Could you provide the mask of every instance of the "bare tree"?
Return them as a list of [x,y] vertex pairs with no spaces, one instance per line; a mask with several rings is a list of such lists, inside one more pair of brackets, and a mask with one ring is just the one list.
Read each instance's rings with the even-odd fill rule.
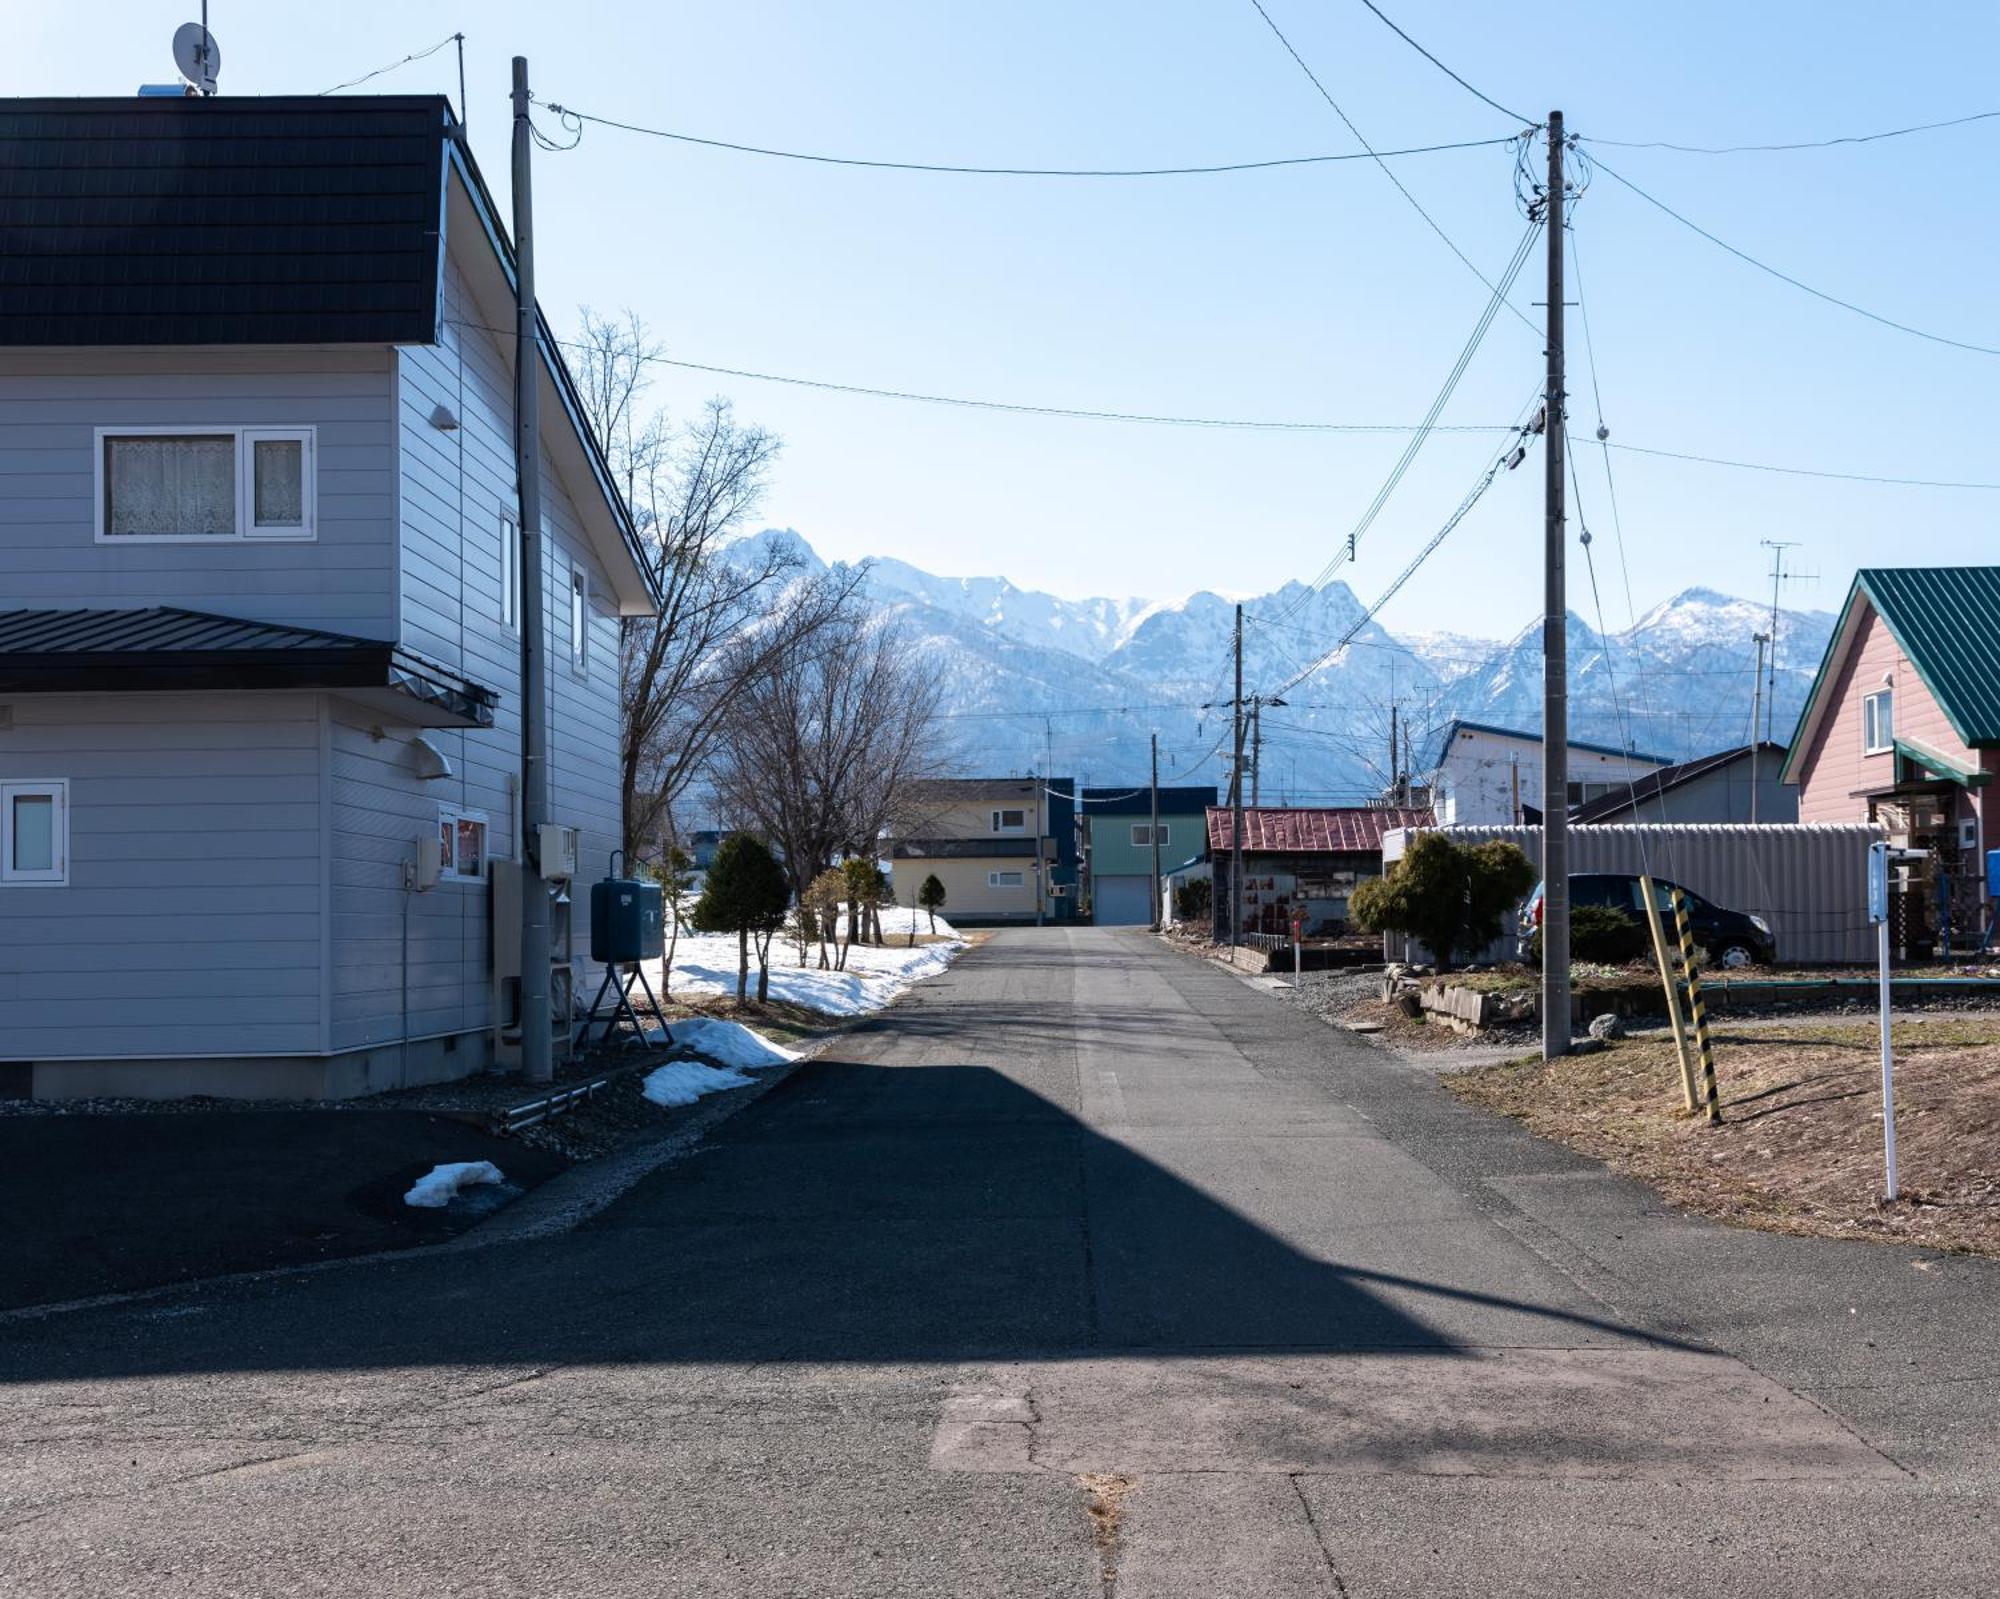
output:
[[622,648],[623,729],[621,759],[624,846],[632,860],[656,858],[673,808],[714,758],[730,706],[742,687],[791,646],[799,631],[817,625],[810,601],[824,598],[823,585],[799,590],[800,559],[780,544],[732,557],[724,554],[760,503],[782,442],[768,430],[739,422],[727,399],[710,399],[696,416],[676,425],[662,412],[645,408],[649,364],[662,350],[642,320],[629,312],[619,321],[585,310],[578,382],[586,412],[633,512],[662,601],[658,616],[626,620]]
[[725,802],[779,848],[795,894],[806,894],[818,876],[844,855],[875,862],[880,838],[908,785],[932,774],[936,759],[931,742],[940,692],[892,621],[848,589],[839,592],[834,616],[803,632],[744,685],[729,723],[729,737],[713,768],[714,782]]

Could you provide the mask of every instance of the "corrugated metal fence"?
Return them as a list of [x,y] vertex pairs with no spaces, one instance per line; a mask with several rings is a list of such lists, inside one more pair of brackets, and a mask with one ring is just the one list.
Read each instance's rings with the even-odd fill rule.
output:
[[[1880,826],[1865,824],[1649,824],[1572,826],[1569,830],[1571,872],[1649,873],[1692,891],[1724,908],[1761,915],[1772,925],[1781,962],[1795,964],[1866,962],[1874,958],[1875,939],[1866,915],[1867,846],[1885,836]],[[1400,859],[1409,839],[1421,831],[1438,831],[1458,843],[1514,842],[1540,866],[1541,827],[1467,825],[1391,831],[1384,837],[1384,868]],[[1480,957],[1485,960],[1512,959],[1518,946],[1510,932]]]

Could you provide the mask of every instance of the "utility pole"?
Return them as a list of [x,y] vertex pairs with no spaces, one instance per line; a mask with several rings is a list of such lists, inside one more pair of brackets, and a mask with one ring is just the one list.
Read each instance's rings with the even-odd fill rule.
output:
[[1243,607],[1239,603],[1235,608],[1234,644],[1233,761],[1231,793],[1232,815],[1232,853],[1230,875],[1229,937],[1232,948],[1239,944],[1243,895],[1242,878],[1244,813],[1243,809],[1244,709],[1243,684]]
[[1034,877],[1036,900],[1036,927],[1045,926],[1045,908],[1050,882],[1044,867],[1043,842],[1049,827],[1045,820],[1050,792],[1048,786],[1052,778],[1052,735],[1050,719],[1045,717],[1045,749],[1043,774],[1036,786],[1036,827]]
[[1157,732],[1151,734],[1151,797],[1150,812],[1151,874],[1152,884],[1151,901],[1153,930],[1159,931],[1164,918],[1162,900],[1159,823],[1158,748]]
[[515,435],[521,582],[522,782],[523,879],[521,888],[520,985],[521,1055],[524,1078],[535,1084],[553,1078],[551,974],[551,896],[541,873],[540,828],[548,819],[546,628],[539,453],[539,348],[535,291],[531,184],[530,103],[527,58],[516,56],[512,63],[512,198],[516,272]]
[[1399,705],[1392,700],[1390,707],[1389,753],[1390,757],[1389,782],[1387,792],[1388,801],[1392,805],[1399,803],[1398,797],[1399,783]]
[[1754,825],[1758,819],[1758,772],[1761,736],[1758,729],[1760,702],[1763,692],[1765,646],[1770,642],[1770,635],[1756,632],[1753,636],[1757,652],[1756,674],[1753,678],[1753,702],[1751,722],[1749,821]]
[[1253,697],[1250,705],[1252,751],[1250,765],[1251,789],[1251,804],[1254,809],[1261,803],[1261,709],[1263,701],[1260,697]]
[[1545,220],[1547,241],[1547,327],[1544,447],[1545,460],[1544,745],[1543,825],[1542,1018],[1544,1060],[1552,1060],[1569,1053],[1571,1036],[1570,919],[1567,824],[1566,572],[1564,478],[1564,228],[1563,115],[1552,109],[1547,125],[1548,167]]
[[[1784,563],[1785,550],[1797,546],[1797,541],[1765,540],[1761,544],[1772,551],[1772,593],[1767,664],[1768,680],[1765,686],[1763,739],[1771,740],[1775,706],[1775,679],[1781,584],[1785,580]],[[1758,734],[1753,723],[1753,742]]]

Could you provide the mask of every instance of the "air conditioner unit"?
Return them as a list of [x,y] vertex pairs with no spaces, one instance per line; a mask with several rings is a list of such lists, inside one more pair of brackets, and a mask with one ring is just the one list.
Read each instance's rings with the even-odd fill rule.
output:
[[577,874],[579,849],[578,828],[558,824],[542,823],[538,830],[538,852],[541,878],[552,881],[573,879]]

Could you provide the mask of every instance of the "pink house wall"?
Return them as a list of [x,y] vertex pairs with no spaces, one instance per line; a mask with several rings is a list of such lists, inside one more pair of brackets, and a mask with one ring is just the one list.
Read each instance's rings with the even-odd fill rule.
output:
[[[2000,773],[2000,751],[1972,751],[1959,737],[1907,657],[1864,597],[1854,642],[1834,679],[1831,702],[1799,765],[1800,822],[1849,822],[1870,820],[1870,803],[1859,791],[1885,789],[1895,781],[1897,761],[1893,753],[1863,754],[1862,700],[1882,687],[1885,672],[1893,677],[1893,726],[1896,737],[1916,739],[1953,758]],[[1960,797],[1958,815],[1977,814],[1989,789]],[[1991,833],[1982,826],[1982,839]]]

